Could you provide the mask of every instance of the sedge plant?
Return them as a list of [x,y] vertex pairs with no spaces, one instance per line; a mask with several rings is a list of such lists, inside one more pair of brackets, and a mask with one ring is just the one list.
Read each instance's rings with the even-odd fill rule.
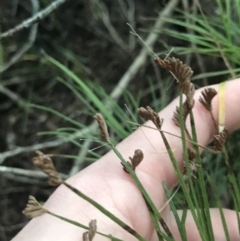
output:
[[[226,168],[228,182],[231,189],[231,194],[234,201],[234,208],[236,212],[239,228],[240,224],[239,212],[240,210],[240,194],[236,177],[233,172],[225,146],[228,132],[224,124],[224,113],[219,112],[223,117],[220,124],[214,119],[211,102],[215,95],[219,95],[215,89],[211,88],[207,88],[202,91],[202,95],[199,100],[212,118],[216,131],[213,137],[213,147],[204,147],[198,143],[197,128],[194,118],[193,110],[195,103],[194,99],[195,89],[192,79],[193,72],[190,66],[185,64],[177,58],[171,57],[164,59],[157,57],[154,59],[158,66],[168,71],[175,79],[179,88],[179,104],[173,114],[172,122],[180,129],[180,135],[175,137],[181,139],[184,162],[184,169],[179,166],[170,143],[167,136],[172,134],[163,130],[164,120],[164,116],[160,117],[158,113],[148,106],[138,108],[137,112],[140,117],[153,123],[155,131],[159,132],[159,136],[163,141],[178,179],[178,189],[182,191],[184,199],[183,200],[185,207],[181,216],[177,213],[177,208],[175,204],[175,197],[171,193],[169,188],[164,182],[163,185],[167,199],[177,224],[182,241],[187,240],[186,229],[186,222],[187,210],[189,209],[192,215],[200,236],[203,241],[214,241],[213,229],[210,214],[210,204],[208,198],[208,186],[210,186],[212,192],[220,214],[226,240],[230,241],[229,231],[223,213],[223,209],[216,186],[213,180],[203,167],[203,158],[200,152],[200,148],[215,155],[221,155],[221,158]],[[145,153],[140,149],[132,150],[133,155],[126,160],[110,138],[109,131],[113,126],[107,124],[105,120],[106,109],[98,103],[99,112],[94,115],[98,128],[100,140],[108,146],[116,155],[120,162],[119,168],[130,176],[141,193],[144,201],[149,211],[158,240],[174,240],[174,237],[166,222],[161,214],[162,210],[158,210],[153,201],[139,179],[136,171],[138,167],[144,160]],[[72,186],[66,181],[61,178],[54,166],[50,155],[46,155],[38,150],[37,155],[33,160],[34,165],[42,169],[48,176],[49,180],[49,184],[53,186],[64,185],[81,198],[88,202],[118,225],[125,231],[134,236],[138,240],[142,241],[147,240],[126,223],[112,213],[106,208],[77,188]],[[82,238],[83,241],[94,240],[95,233],[106,237],[111,240],[122,240],[110,234],[103,234],[101,230],[97,230],[97,220],[92,220],[88,225],[77,222],[56,214],[40,205],[34,197],[30,196],[28,204],[26,208],[23,212],[28,218],[33,218],[43,214],[48,214],[86,230]],[[65,72],[69,71],[63,65],[52,59],[48,59]],[[143,124],[132,122],[135,127],[144,128],[154,128]],[[80,86],[90,94],[89,90],[82,82]],[[69,72],[75,82],[79,82],[77,77]],[[220,96],[224,94],[224,86],[222,86]],[[119,129],[122,125],[118,123]],[[190,125],[187,124],[190,119]],[[95,99],[96,103],[99,99]],[[111,124],[114,125],[115,121]]]

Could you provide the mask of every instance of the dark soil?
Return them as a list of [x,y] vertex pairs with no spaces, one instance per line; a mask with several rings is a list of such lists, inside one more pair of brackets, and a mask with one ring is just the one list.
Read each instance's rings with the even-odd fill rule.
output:
[[[81,78],[90,80],[94,83],[99,84],[109,93],[114,87],[142,48],[138,40],[136,44],[136,48],[124,50],[113,40],[103,22],[97,8],[90,1],[78,0],[69,0],[49,17],[39,23],[37,38],[32,48],[15,64],[1,75],[1,79],[3,84],[22,99],[30,103],[35,103],[50,107],[85,124],[91,123],[92,119],[85,114],[81,115],[79,111],[83,106],[66,87],[56,81],[56,76],[66,77],[56,69],[42,61],[41,49],[43,50],[72,70]],[[71,126],[58,117],[50,113],[35,109],[23,108],[19,100],[15,101],[5,93],[0,93],[0,154],[20,146],[30,146],[34,144],[48,142],[57,138],[50,135],[39,136],[38,133],[42,131],[53,131],[60,127]],[[34,195],[38,200],[45,201],[54,190],[48,186],[46,179],[30,178],[8,172],[0,173],[0,241],[10,240],[28,221],[21,212],[25,207],[28,195]],[[13,27],[31,15],[31,6],[29,0],[16,1],[6,0],[0,2],[0,14],[1,31],[3,32]],[[135,27],[144,39],[148,34],[147,30],[153,25],[154,20],[146,21],[142,17],[157,18],[157,12],[164,8],[168,1],[151,1],[135,1]],[[104,2],[108,9],[111,22],[128,47],[129,38],[129,28],[126,24],[128,21],[121,10],[117,1],[105,0]],[[148,88],[147,76],[157,80],[150,57],[148,62],[144,65],[128,88],[133,94]],[[3,57],[5,62],[25,43],[29,33],[29,29],[25,29],[11,37],[3,40]],[[21,168],[29,171],[34,169],[30,160],[34,156],[34,152],[25,152],[5,159],[2,165],[8,167]],[[173,46],[187,44],[176,40],[162,34],[154,48],[156,51],[168,51]],[[66,154],[77,155],[79,148],[69,142],[58,147],[42,149],[45,153]],[[56,164],[58,170],[67,175],[74,161],[62,158]],[[217,69],[223,66],[222,61],[209,57],[204,57],[205,64],[215,61],[215,68]],[[142,104],[146,105],[152,100],[149,94],[142,99]],[[193,62],[192,67],[195,73],[199,73],[199,66]],[[52,1],[39,1],[42,9]],[[213,65],[206,64],[207,71],[213,70]],[[186,56],[180,58],[185,61]],[[166,73],[162,71],[163,77]],[[167,49],[165,44],[169,45]]]

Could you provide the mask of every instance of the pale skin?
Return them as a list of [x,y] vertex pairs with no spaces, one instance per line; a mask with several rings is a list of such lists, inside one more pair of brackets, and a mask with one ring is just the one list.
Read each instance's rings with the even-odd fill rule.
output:
[[[156,241],[157,239],[148,210],[140,192],[129,175],[123,171],[122,167],[119,160],[113,152],[109,152],[99,160],[71,178],[67,182],[83,192],[101,204],[134,229],[149,241]],[[119,144],[117,148],[126,159],[133,154],[136,149],[141,149],[144,154],[144,161],[137,167],[136,172],[143,185],[159,210],[162,208],[166,200],[162,184],[163,180],[172,189],[177,183],[177,178],[159,133],[151,129],[140,128]],[[51,196],[45,204],[46,208],[58,214],[74,220],[86,225],[93,219],[97,219],[98,230],[104,233],[109,234],[126,241],[136,240],[137,239],[128,233],[85,201],[83,200],[64,186],[60,186]],[[49,215],[45,214],[30,221],[23,229],[13,240],[16,241],[43,241],[47,240],[68,241],[78,241],[82,240],[82,234],[85,230],[79,228]],[[240,79],[236,80],[227,82],[226,88],[226,118],[225,125],[230,132],[240,128]],[[212,137],[215,133],[214,127],[209,114],[198,101],[200,93],[199,89],[195,95],[195,103],[194,112],[198,135],[199,144],[206,145],[212,140]],[[164,119],[164,123],[162,129],[179,135],[180,131],[171,120],[175,107],[179,104],[178,100],[174,100],[170,105],[160,112],[160,117]],[[224,212],[230,235],[231,241],[240,240],[238,231],[236,215],[234,211],[225,209]],[[222,226],[218,209],[212,209],[211,214],[215,238],[217,241],[226,240]],[[168,206],[161,212],[164,219],[176,240],[181,240],[173,217],[169,208]],[[180,139],[167,135],[167,138],[172,148],[180,166],[183,167],[183,159]],[[201,241],[200,237],[190,214],[187,215],[186,228],[189,241]],[[216,95],[212,101],[214,117],[218,120],[218,98]],[[94,240],[98,241],[109,240],[101,236],[96,235]],[[211,87],[218,89],[218,84]]]

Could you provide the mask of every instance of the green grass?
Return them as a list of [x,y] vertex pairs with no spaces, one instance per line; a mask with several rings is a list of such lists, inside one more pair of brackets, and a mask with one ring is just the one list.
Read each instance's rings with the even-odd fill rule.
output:
[[[48,69],[54,69],[57,75],[54,80],[67,87],[79,102],[81,109],[76,111],[80,116],[83,115],[91,119],[98,112],[105,114],[106,122],[111,129],[111,135],[113,143],[117,143],[133,132],[133,127],[128,123],[129,119],[136,122],[138,120],[137,109],[140,106],[141,98],[145,96],[150,96],[151,107],[162,110],[170,100],[169,92],[165,89],[170,86],[171,78],[167,79],[164,83],[160,83],[156,85],[151,77],[148,78],[149,88],[144,92],[140,90],[134,94],[130,91],[126,89],[123,92],[121,101],[116,101],[106,92],[102,86],[89,80],[80,78],[71,70],[67,68],[59,62],[48,55],[44,54],[43,64],[44,63]],[[27,107],[36,109],[53,114],[64,120],[68,127],[61,127],[54,131],[40,132],[39,135],[54,135],[74,144],[80,148],[83,146],[83,139],[88,139],[97,142],[97,132],[90,130],[76,138],[76,134],[89,128],[87,123],[82,123],[70,116],[68,116],[54,109],[39,104],[29,103]],[[92,157],[92,161],[97,160],[100,156],[94,152],[89,152]],[[99,143],[100,146],[103,143]]]
[[[215,0],[219,10],[219,14],[206,15],[206,14],[202,12],[200,7],[197,14],[177,9],[176,14],[165,20],[169,23],[173,25],[169,28],[165,28],[161,33],[181,41],[186,47],[175,47],[173,52],[180,55],[193,54],[198,54],[204,56],[214,56],[221,59],[225,59],[224,61],[226,66],[226,70],[220,70],[210,73],[201,73],[201,77],[218,76],[227,74],[229,78],[239,76],[240,72],[239,65],[240,60],[239,51],[240,51],[239,42],[240,31],[239,27],[240,13],[239,8],[240,4],[240,0],[226,1]],[[187,31],[182,31],[174,30],[173,26],[179,28],[183,28]],[[194,79],[198,78],[196,75]],[[228,63],[225,62],[226,59]]]

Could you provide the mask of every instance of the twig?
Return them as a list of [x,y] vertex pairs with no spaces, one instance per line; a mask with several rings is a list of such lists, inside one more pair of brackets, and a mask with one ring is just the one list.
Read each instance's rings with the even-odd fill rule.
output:
[[[118,0],[119,4],[123,14],[126,18],[128,23],[134,28],[135,28],[135,4],[133,0],[127,0],[127,2],[128,4],[125,4],[124,0]],[[136,38],[131,33],[129,36],[129,49],[132,50],[135,48],[136,42]],[[128,7],[126,6],[128,5]]]
[[95,130],[95,125],[90,125],[90,126],[73,134],[67,139],[56,139],[58,140],[42,143],[36,144],[31,146],[23,147],[18,147],[12,150],[7,151],[2,153],[0,153],[0,165],[4,162],[6,158],[10,157],[15,156],[21,153],[30,152],[47,148],[50,148],[62,145],[63,144],[68,142],[73,139],[79,138],[87,134],[93,132],[91,131]]
[[7,96],[8,97],[18,105],[22,108],[24,109],[28,108],[27,105],[26,101],[19,96],[15,93],[9,89],[5,87],[1,84],[0,85],[0,93],[1,93]]
[[[46,148],[54,147],[62,145],[64,143],[69,142],[69,140],[79,138],[89,133],[96,131],[96,125],[94,121],[90,126],[71,135],[70,135],[69,139],[60,139],[53,141],[48,142],[34,145],[26,147],[17,147],[16,149],[4,152],[5,153],[0,153],[0,164],[2,164],[6,158],[20,154],[20,153],[29,152]],[[146,61],[148,53],[148,50],[144,47],[128,69],[119,81],[117,86],[114,89],[110,95],[113,99],[117,100],[122,94],[128,85],[133,79],[139,70]],[[177,4],[179,0],[171,0],[163,11],[159,15],[153,28],[158,28],[158,29],[162,27],[164,23],[164,19],[169,16]],[[151,32],[148,36],[146,40],[146,44],[151,48],[157,40],[158,36],[156,33]],[[77,166],[80,164],[76,161],[75,164]],[[111,102],[108,102],[107,106],[111,105]],[[76,171],[76,167],[73,166],[72,169],[74,168]]]
[[[197,13],[197,5],[195,1],[193,1],[192,5],[192,9],[190,12],[188,0],[183,0],[183,6],[186,13],[193,12],[194,15],[198,14]],[[200,69],[201,73],[205,73],[206,71],[206,69],[203,63],[203,61],[202,56],[198,53],[196,51],[195,55]],[[195,20],[193,20],[189,19],[186,15],[186,21],[188,24],[189,25],[195,25]],[[187,55],[186,63],[188,66],[191,61],[192,53],[188,54],[190,55]],[[187,28],[188,33],[191,35],[195,34],[194,33],[193,29]],[[195,43],[191,42],[191,45],[192,49],[197,49],[197,45]],[[206,86],[208,84],[207,79],[205,76],[203,79],[203,85],[205,85]]]
[[92,141],[90,140],[86,140],[83,145],[77,156],[78,156],[77,158],[74,162],[74,164],[71,169],[69,173],[69,176],[73,176],[75,174],[80,170],[81,170],[81,169],[83,162],[84,158],[87,156],[89,148],[90,148]]
[[[37,34],[38,27],[38,23],[37,23],[33,25],[32,26],[30,32],[29,37],[26,43],[15,53],[7,63],[0,65],[0,73],[4,72],[6,70],[20,59],[24,53],[28,51],[32,46],[35,41]],[[39,4],[38,0],[31,0],[32,6],[32,12],[33,16],[38,12],[39,8]],[[0,38],[1,40],[1,35]]]
[[[125,73],[120,80],[118,85],[111,94],[112,98],[119,98],[124,90],[125,90],[129,83],[134,77],[145,62],[148,54],[148,49],[144,47],[131,65]],[[166,6],[163,11],[160,12],[158,17],[153,28],[154,29],[161,29],[165,21],[165,18],[169,16],[172,12],[178,2],[178,0],[171,0]],[[151,32],[148,36],[145,42],[148,47],[151,48],[157,40],[158,38],[158,34],[153,32]]]
[[2,86],[7,86],[19,84],[25,83],[25,82],[33,80],[31,79],[33,78],[29,79],[31,78],[27,79],[29,78],[25,79],[22,79],[18,76],[13,76],[15,77],[11,77],[7,79],[0,79],[2,80],[1,83]]
[[25,28],[28,28],[35,23],[43,19],[53,12],[55,10],[61,5],[67,1],[68,0],[56,0],[56,1],[49,5],[49,6],[32,17],[24,21],[23,22],[12,29],[9,30],[5,32],[0,35],[0,40],[7,37],[11,36],[17,32],[20,31]]
[[118,33],[114,26],[112,24],[109,18],[109,13],[107,8],[105,4],[101,1],[96,0],[92,2],[98,5],[101,10],[101,18],[110,35],[112,38],[124,51],[129,52],[129,51],[128,47],[124,41]]
[[[13,174],[27,177],[32,178],[42,179],[47,177],[47,176],[44,172],[37,170],[29,170],[18,168],[9,167],[5,166],[0,166],[0,173],[9,173]],[[67,178],[67,175],[63,174],[60,174],[61,177],[65,179]]]

